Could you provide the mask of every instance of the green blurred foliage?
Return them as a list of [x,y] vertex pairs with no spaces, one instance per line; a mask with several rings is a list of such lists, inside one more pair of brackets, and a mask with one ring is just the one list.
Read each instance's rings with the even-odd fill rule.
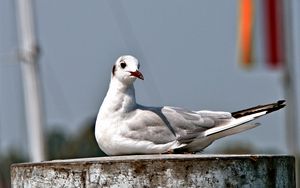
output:
[[1,188],[10,187],[10,165],[14,163],[18,163],[27,161],[28,160],[27,157],[15,149],[11,149],[10,151],[5,154],[1,154],[0,157],[0,186]]
[[66,135],[65,132],[60,129],[53,129],[48,132],[47,140],[48,160],[57,159],[75,158],[90,157],[96,157],[105,155],[99,148],[95,139],[94,135],[94,131],[95,119],[93,119],[86,122],[82,127],[83,127],[77,134],[73,135]]
[[[94,132],[95,118],[87,121],[82,125],[82,129],[76,134],[68,134],[60,128],[54,128],[47,131],[46,138],[47,158],[48,160],[59,159],[73,158],[92,157],[97,157],[106,155],[99,149],[96,141],[94,136]],[[14,163],[28,162],[28,157],[24,154],[16,149],[12,149],[6,153],[0,155],[0,188],[10,187],[10,165]]]
[[258,153],[265,154],[279,154],[280,152],[278,150],[270,148],[262,150],[257,149],[255,146],[248,142],[243,142],[239,141],[241,142],[228,142],[220,145],[213,153],[222,154],[260,154]]

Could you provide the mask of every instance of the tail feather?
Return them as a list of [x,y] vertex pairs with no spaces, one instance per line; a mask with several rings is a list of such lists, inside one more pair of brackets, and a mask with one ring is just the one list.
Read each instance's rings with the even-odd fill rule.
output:
[[[203,132],[202,137],[207,137],[215,134],[219,135],[218,138],[223,137],[227,135],[230,135],[249,129],[245,127],[245,129],[240,125],[242,125],[251,121],[257,118],[282,108],[286,105],[284,100],[280,100],[275,103],[265,104],[267,105],[261,105],[243,110],[231,113],[233,118],[234,118],[231,122],[226,125],[215,127],[207,130]],[[219,133],[224,132],[221,134]]]
[[239,111],[233,112],[231,113],[233,118],[238,118],[249,115],[261,112],[266,112],[266,114],[270,113],[274,111],[276,111],[282,108],[286,105],[285,103],[286,101],[284,100],[280,100],[275,103],[265,104],[267,105],[261,105],[254,107]]
[[223,131],[228,130],[241,125],[249,122],[257,118],[266,114],[266,112],[264,111],[262,112],[258,112],[254,114],[247,115],[239,118],[234,119],[229,123],[226,125],[216,127],[208,129],[209,130],[204,131],[202,135],[200,136],[204,137],[212,135]]
[[[275,103],[265,104],[267,105],[261,105],[243,110],[231,113],[233,118],[234,118],[231,122],[226,125],[216,127],[209,129],[204,132],[202,136],[205,137],[215,134],[225,131],[229,133],[233,133],[229,130],[236,127],[249,122],[257,118],[282,108],[286,105],[284,100],[280,100]],[[237,128],[237,130],[241,130],[243,129]]]
[[261,105],[243,110],[231,113],[233,117],[231,121],[224,125],[211,128],[205,131],[199,135],[190,135],[190,137],[188,140],[186,137],[177,139],[180,142],[186,144],[185,146],[175,149],[174,152],[179,153],[188,151],[189,152],[193,152],[201,150],[210,145],[213,141],[218,139],[224,137],[242,132],[255,127],[259,125],[258,123],[250,124],[246,124],[257,118],[265,115],[274,111],[276,111],[282,108],[286,105],[284,100],[280,100],[275,103],[265,104],[267,105]]

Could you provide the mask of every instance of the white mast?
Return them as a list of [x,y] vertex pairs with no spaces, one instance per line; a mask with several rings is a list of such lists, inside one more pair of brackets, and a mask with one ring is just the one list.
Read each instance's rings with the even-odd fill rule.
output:
[[295,39],[297,39],[297,34],[298,29],[296,27],[295,21],[297,21],[297,15],[299,15],[299,11],[297,5],[297,0],[289,0],[287,1],[283,1],[285,10],[285,28],[286,28],[285,32],[286,42],[285,46],[286,48],[287,58],[284,73],[284,87],[287,100],[288,100],[286,112],[286,130],[287,144],[289,153],[296,156],[295,164],[296,172],[296,185],[299,185],[300,180],[299,176],[300,172],[299,162],[299,153],[300,155],[299,146],[300,148],[299,141],[299,126],[298,101],[297,91],[296,74],[297,63],[296,56],[298,52],[297,49],[297,45]]
[[289,152],[296,155],[299,151],[298,125],[298,119],[297,98],[296,91],[297,93],[296,82],[296,72],[295,55],[296,51],[294,49],[294,40],[296,37],[293,30],[294,25],[293,22],[295,18],[293,14],[293,1],[286,1],[284,5],[285,9],[285,36],[286,42],[285,47],[286,54],[287,52],[286,59],[286,63],[284,73],[284,87],[286,98],[288,101],[286,109],[286,119],[287,143]]
[[21,67],[23,82],[24,94],[26,117],[28,141],[29,141],[29,151],[30,161],[36,162],[45,160],[44,140],[43,133],[43,112],[41,96],[40,90],[39,75],[39,70],[37,61],[39,56],[39,50],[36,38],[35,37],[35,32],[31,0],[17,0],[17,8],[18,14],[17,18],[19,37],[20,51]]

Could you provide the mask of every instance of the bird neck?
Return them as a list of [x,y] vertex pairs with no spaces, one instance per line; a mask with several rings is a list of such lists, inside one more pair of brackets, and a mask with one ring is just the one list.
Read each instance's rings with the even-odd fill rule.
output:
[[110,83],[109,89],[103,103],[104,103],[105,108],[111,112],[116,112],[120,111],[125,112],[131,111],[132,109],[136,107],[135,90],[133,84],[125,84],[121,82],[117,79],[112,79]]

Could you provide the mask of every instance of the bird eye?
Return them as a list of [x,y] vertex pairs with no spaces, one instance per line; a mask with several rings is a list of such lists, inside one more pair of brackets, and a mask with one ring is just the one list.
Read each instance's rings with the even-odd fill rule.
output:
[[123,67],[123,70],[126,66],[126,64],[123,60],[120,65],[122,69]]
[[140,64],[138,64],[138,70],[140,68]]

